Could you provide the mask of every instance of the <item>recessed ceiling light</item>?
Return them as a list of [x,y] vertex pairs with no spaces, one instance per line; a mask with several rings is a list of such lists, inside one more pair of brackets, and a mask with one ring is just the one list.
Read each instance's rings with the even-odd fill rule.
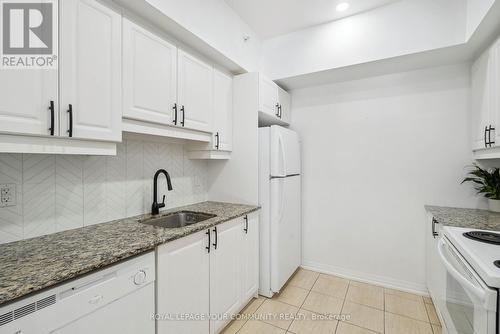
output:
[[341,2],[343,3],[339,3],[336,7],[336,9],[338,12],[342,12],[348,9],[350,5],[346,2]]

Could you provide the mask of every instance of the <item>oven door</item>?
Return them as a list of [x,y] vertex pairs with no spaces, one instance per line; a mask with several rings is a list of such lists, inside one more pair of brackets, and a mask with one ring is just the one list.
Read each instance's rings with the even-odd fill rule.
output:
[[446,329],[448,333],[473,334],[498,334],[497,329],[497,290],[489,288],[481,279],[467,262],[460,254],[447,238],[443,236],[439,240],[437,245],[439,258],[441,265],[439,276],[440,284],[440,290],[435,301],[436,305],[442,317],[443,325]]

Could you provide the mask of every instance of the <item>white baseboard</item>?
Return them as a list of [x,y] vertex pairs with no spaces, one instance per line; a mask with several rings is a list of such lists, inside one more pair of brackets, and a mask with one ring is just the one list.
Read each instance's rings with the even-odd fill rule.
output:
[[404,281],[382,276],[359,272],[348,269],[338,267],[329,265],[311,262],[304,262],[301,266],[302,268],[326,274],[333,275],[348,279],[380,286],[382,287],[394,289],[429,297],[428,291],[425,285],[412,282]]

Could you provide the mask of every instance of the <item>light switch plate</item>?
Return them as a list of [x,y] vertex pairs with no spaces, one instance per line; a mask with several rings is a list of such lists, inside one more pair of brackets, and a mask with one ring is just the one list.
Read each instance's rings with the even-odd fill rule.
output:
[[6,207],[15,206],[17,205],[16,200],[17,196],[16,191],[16,185],[14,184],[0,184],[0,207]]

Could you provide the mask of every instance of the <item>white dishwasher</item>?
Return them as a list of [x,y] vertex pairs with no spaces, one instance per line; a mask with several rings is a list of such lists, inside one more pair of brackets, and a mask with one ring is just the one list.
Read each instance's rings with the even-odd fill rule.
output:
[[155,311],[155,262],[154,251],[140,256],[69,282],[57,287],[26,298],[4,307],[0,308],[0,334],[139,334],[155,334],[155,323],[153,315]]

